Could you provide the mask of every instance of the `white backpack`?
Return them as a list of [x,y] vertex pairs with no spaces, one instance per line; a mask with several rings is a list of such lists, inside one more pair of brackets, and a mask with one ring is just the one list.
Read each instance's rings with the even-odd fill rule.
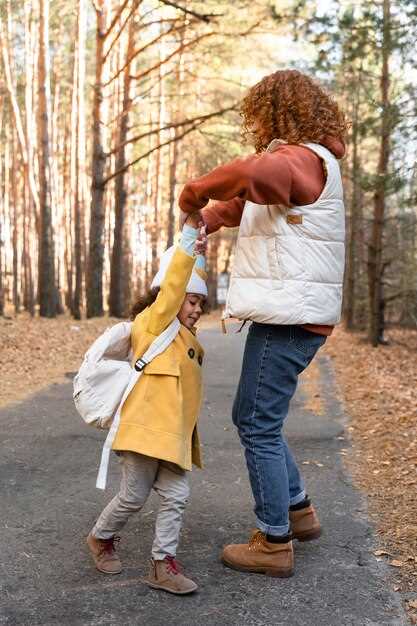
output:
[[97,338],[86,353],[81,366],[73,382],[74,391],[73,396],[74,402],[78,412],[86,423],[101,428],[109,428],[129,381],[132,371],[130,362],[131,350],[131,322],[121,322],[108,329]]
[[85,355],[83,362],[73,382],[74,391],[73,398],[78,412],[86,423],[102,428],[110,428],[104,444],[96,486],[101,489],[105,489],[110,452],[120,421],[122,407],[130,392],[138,380],[147,364],[151,362],[153,358],[165,351],[177,335],[180,328],[179,320],[175,318],[171,323],[152,343],[144,355],[135,362],[134,367],[131,366],[131,322],[121,322],[106,330],[92,345]]

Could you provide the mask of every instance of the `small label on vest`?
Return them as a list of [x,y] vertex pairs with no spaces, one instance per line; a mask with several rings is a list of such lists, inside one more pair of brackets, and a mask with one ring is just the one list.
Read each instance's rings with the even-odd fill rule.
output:
[[302,224],[303,222],[303,216],[300,214],[287,214],[287,223],[290,224]]

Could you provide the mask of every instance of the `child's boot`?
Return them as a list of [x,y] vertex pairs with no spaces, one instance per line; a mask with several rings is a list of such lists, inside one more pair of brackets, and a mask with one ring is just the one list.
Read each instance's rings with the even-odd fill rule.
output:
[[275,537],[270,542],[264,533],[257,529],[253,533],[247,544],[234,544],[226,546],[223,550],[222,557],[223,564],[233,569],[244,571],[260,573],[275,577],[289,577],[293,574],[294,564],[293,550],[291,538],[289,534],[282,537]]
[[308,497],[306,497],[303,501],[295,505],[291,506],[289,512],[290,526],[293,538],[301,542],[313,540],[319,538],[321,534],[321,526],[317,514]]
[[151,559],[151,563],[149,575],[142,580],[151,588],[163,590],[178,595],[185,595],[194,592],[197,588],[197,584],[182,574],[178,563],[173,556],[167,556],[162,560],[157,560]]
[[107,574],[119,574],[122,570],[122,564],[115,550],[114,542],[118,540],[118,537],[114,537],[105,540],[96,538],[90,533],[88,536],[86,541],[97,569],[101,572]]

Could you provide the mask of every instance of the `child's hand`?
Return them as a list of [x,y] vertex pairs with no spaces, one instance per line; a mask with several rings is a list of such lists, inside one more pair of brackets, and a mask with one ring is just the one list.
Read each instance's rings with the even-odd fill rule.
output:
[[184,224],[185,223],[194,228],[199,228],[201,223],[204,224],[200,210],[190,214],[186,214],[184,215],[185,219],[182,220],[181,227],[182,228]]
[[196,241],[194,251],[196,255],[201,255],[205,256],[207,248],[208,239],[206,233],[206,229],[205,225],[201,222],[199,223],[200,231],[198,237]]

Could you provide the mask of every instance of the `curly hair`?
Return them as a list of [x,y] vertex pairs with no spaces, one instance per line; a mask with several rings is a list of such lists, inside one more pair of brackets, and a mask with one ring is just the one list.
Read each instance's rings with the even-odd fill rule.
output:
[[131,308],[129,314],[129,320],[134,321],[137,315],[150,306],[154,303],[158,295],[160,288],[156,287],[151,289],[146,293],[142,296],[139,296],[136,301]]
[[264,150],[274,138],[281,139],[287,143],[296,144],[308,142],[319,143],[326,136],[330,136],[343,139],[349,127],[346,117],[334,99],[324,91],[322,87],[308,76],[296,70],[281,70],[266,76],[249,90],[241,105],[240,112],[243,118],[242,133],[244,140],[252,139],[257,153]]

